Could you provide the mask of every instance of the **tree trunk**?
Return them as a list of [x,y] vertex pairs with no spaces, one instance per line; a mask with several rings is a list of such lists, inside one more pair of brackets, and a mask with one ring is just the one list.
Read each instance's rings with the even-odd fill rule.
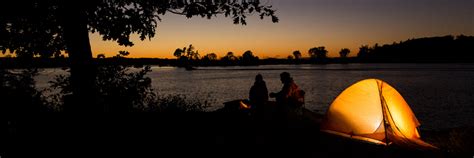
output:
[[[92,53],[89,38],[87,24],[86,7],[80,4],[76,4],[72,1],[64,5],[63,11],[61,12],[62,20],[61,18],[64,33],[64,37],[66,45],[66,49],[68,53],[70,62],[71,74],[70,82],[72,87],[72,91],[73,95],[65,98],[65,105],[64,110],[70,112],[84,112],[88,113],[93,112],[99,112],[103,110],[97,104],[97,99],[95,81],[96,73],[97,69],[92,59]],[[79,2],[83,4],[88,2]]]

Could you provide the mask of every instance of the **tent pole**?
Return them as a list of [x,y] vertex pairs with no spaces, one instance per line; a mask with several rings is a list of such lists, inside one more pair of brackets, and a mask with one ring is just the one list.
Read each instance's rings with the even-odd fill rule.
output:
[[[385,141],[387,147],[389,142],[388,139],[387,129],[386,118],[385,109],[383,96],[382,94],[382,90],[383,82],[381,82],[379,89],[378,87],[379,91],[379,94],[381,106],[383,117],[384,132],[385,136]],[[377,85],[378,83],[376,79]]]

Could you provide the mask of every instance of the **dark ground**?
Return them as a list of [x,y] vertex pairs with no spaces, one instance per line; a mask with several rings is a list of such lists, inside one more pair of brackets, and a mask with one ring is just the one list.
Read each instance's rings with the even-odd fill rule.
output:
[[[10,120],[7,129],[6,138],[1,141],[1,158],[15,157],[136,157],[249,157],[263,156],[268,157],[408,157],[472,157],[471,151],[448,151],[449,147],[444,147],[438,151],[422,151],[392,146],[387,147],[369,144],[337,137],[319,132],[318,120],[321,116],[314,115],[309,117],[280,120],[272,118],[268,119],[257,118],[245,112],[241,112],[222,110],[219,112],[185,113],[136,113],[114,114],[80,114],[58,113],[42,113],[30,114]],[[447,132],[440,131],[428,133],[422,131],[421,136],[426,135],[431,142],[438,142],[441,146],[444,139],[452,139]]]

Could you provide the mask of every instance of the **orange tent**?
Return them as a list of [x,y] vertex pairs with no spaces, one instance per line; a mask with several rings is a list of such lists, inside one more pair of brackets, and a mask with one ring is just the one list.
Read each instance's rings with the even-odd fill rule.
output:
[[406,147],[427,148],[437,148],[421,140],[417,128],[420,124],[409,106],[401,95],[391,86],[383,81],[376,79],[367,79],[358,82],[343,91],[331,104],[321,125],[321,130],[325,132],[351,138],[378,144],[388,145],[392,143]]

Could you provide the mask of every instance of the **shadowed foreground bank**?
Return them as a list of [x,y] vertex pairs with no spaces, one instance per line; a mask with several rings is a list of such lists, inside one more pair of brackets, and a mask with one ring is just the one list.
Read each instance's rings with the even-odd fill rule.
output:
[[[319,133],[319,124],[321,116],[308,111],[303,116],[309,117],[278,119],[274,117],[270,108],[269,113],[265,113],[263,119],[247,112],[238,110],[238,102],[231,102],[224,108],[214,112],[190,112],[197,107],[201,110],[202,104],[192,104],[180,97],[167,97],[152,100],[157,110],[150,109],[139,112],[131,112],[121,109],[117,111],[90,113],[49,112],[30,109],[34,104],[28,106],[22,105],[28,103],[30,94],[20,95],[11,92],[17,91],[21,94],[34,90],[30,82],[8,82],[16,84],[7,85],[5,92],[9,92],[2,96],[3,103],[1,108],[10,107],[16,107],[10,110],[1,110],[5,112],[1,117],[6,119],[2,122],[5,128],[0,135],[0,157],[48,157],[52,156],[65,157],[79,156],[90,157],[112,157],[130,153],[132,157],[141,157],[147,155],[175,157],[188,156],[196,157],[207,156],[217,156],[221,157],[259,155],[267,157],[280,157],[285,154],[289,157],[334,157],[338,156],[349,157],[401,157],[408,156],[437,157],[450,157],[457,156],[472,157],[473,150],[472,128],[461,128],[453,130],[427,131],[420,131],[422,138],[433,145],[440,147],[441,151],[419,151],[392,146],[388,147],[376,146]],[[127,95],[120,93],[108,97],[104,102],[108,105],[120,107]],[[98,80],[100,84],[112,78],[116,81],[128,81],[125,83],[136,83],[126,77],[116,77],[116,73],[123,72],[124,68],[119,69],[123,71],[110,71],[112,75],[108,75]],[[119,89],[128,88],[127,84],[117,84],[109,87],[101,86],[106,92],[115,92]],[[6,74],[7,78],[13,76],[14,81],[31,81],[31,75],[19,76]],[[143,93],[132,98],[143,99],[151,93]],[[148,90],[149,82],[141,86]],[[136,80],[144,78],[136,74]],[[125,91],[133,94],[138,94],[133,91]],[[29,86],[23,88],[17,85]]]
[[[121,156],[125,154],[139,157],[147,155],[180,157],[185,156],[221,156],[225,157],[236,156],[252,156],[279,157],[283,155],[294,157],[335,157],[339,156],[348,157],[401,157],[405,156],[438,157],[469,156],[469,153],[452,153],[443,149],[439,151],[420,151],[392,146],[388,147],[373,145],[341,138],[319,132],[318,116],[282,120],[274,119],[258,119],[245,112],[233,112],[222,110],[218,112],[174,113],[143,113],[105,114],[88,115],[60,113],[39,113],[18,119],[9,123],[6,143],[2,140],[2,157],[53,156],[63,157],[80,156],[94,157],[99,156],[104,157]],[[446,138],[431,131],[431,138],[440,140]],[[422,130],[421,136],[425,135]]]

